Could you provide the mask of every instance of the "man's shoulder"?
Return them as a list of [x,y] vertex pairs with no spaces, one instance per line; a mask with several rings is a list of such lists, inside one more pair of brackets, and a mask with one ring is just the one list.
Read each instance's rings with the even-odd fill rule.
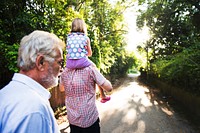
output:
[[91,72],[96,71],[95,67],[94,67],[90,65],[90,66],[84,68],[85,71],[90,71]]
[[78,69],[72,69],[66,68],[64,71],[64,73],[69,73],[69,72],[73,73],[75,71],[79,71],[80,72],[81,71],[86,73],[87,72],[96,72],[97,71],[93,66],[89,66],[87,67],[86,67]]
[[89,66],[84,68],[78,69],[76,70],[87,75],[92,75],[99,72],[92,66]]

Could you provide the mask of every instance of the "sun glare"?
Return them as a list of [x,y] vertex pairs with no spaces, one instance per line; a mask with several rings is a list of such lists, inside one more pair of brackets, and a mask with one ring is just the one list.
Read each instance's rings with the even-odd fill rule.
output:
[[[125,40],[127,44],[126,49],[129,52],[136,52],[137,54],[137,46],[142,44],[146,42],[150,37],[150,35],[148,27],[144,27],[142,30],[138,30],[137,27],[136,22],[137,16],[140,14],[136,11],[141,10],[146,10],[148,5],[146,4],[141,5],[139,6],[137,2],[138,1],[135,1],[135,5],[133,7],[129,7],[124,13],[124,18],[126,26],[126,29],[128,33],[125,36]],[[109,0],[109,1],[112,5],[116,5],[114,4],[119,0]]]
[[126,20],[128,34],[125,36],[127,45],[126,49],[128,50],[126,51],[136,51],[137,46],[147,41],[150,37],[150,36],[149,32],[148,27],[145,27],[141,30],[137,30],[136,21],[137,15],[138,15],[136,11],[132,9],[127,10],[124,14],[125,22]]

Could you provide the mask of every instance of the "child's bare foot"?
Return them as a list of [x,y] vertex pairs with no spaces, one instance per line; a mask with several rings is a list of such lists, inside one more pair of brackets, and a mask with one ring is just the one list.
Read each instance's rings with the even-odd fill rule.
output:
[[103,103],[104,103],[110,100],[112,98],[109,96],[107,96],[101,99],[102,104]]

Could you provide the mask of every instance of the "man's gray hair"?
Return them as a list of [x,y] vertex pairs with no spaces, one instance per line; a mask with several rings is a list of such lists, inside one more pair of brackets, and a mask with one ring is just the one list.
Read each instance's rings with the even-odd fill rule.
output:
[[41,55],[49,57],[55,57],[56,55],[56,50],[59,49],[63,49],[64,47],[64,42],[55,35],[55,34],[44,31],[41,31],[38,30],[34,31],[28,35],[23,37],[21,40],[20,45],[18,52],[18,60],[17,64],[20,69],[25,70],[25,71],[30,70],[35,67],[35,64],[37,56],[41,54]]

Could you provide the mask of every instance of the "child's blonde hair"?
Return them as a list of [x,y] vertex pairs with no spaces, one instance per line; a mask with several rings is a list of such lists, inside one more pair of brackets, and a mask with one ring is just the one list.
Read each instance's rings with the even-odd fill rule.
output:
[[71,28],[71,32],[81,32],[87,34],[86,24],[85,23],[82,19],[78,18],[75,18],[72,23]]

